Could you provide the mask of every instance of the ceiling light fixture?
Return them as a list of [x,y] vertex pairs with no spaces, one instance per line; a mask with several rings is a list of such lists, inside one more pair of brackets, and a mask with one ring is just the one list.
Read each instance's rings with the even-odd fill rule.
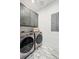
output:
[[32,0],[32,3],[36,2],[34,1],[36,0]]

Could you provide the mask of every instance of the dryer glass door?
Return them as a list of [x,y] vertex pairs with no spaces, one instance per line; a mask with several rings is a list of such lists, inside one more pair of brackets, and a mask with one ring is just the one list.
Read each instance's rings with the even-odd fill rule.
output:
[[36,39],[36,43],[38,44],[42,43],[42,36],[43,35],[39,34]]

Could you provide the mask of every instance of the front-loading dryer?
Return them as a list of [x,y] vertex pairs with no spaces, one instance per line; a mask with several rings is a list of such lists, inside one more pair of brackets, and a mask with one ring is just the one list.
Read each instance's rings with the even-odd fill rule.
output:
[[26,59],[30,54],[34,52],[35,47],[34,46],[34,32],[27,32],[21,31],[20,38],[20,59]]
[[34,28],[35,38],[35,47],[36,49],[42,45],[43,38],[42,33],[38,28]]
[[40,47],[42,44],[43,37],[42,36],[42,32],[36,32],[35,34],[36,36],[35,40],[36,44],[35,42],[36,45],[36,48]]

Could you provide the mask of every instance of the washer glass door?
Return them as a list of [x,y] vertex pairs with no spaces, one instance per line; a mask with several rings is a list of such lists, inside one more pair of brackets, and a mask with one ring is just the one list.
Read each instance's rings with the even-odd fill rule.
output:
[[30,51],[33,47],[33,38],[29,37],[25,38],[20,44],[20,52],[22,53],[26,53]]

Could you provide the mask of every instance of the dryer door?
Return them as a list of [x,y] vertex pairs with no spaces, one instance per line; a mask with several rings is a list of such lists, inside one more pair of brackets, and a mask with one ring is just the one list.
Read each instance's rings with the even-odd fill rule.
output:
[[20,52],[22,53],[26,53],[30,51],[33,47],[33,38],[29,37],[27,37],[23,40],[22,41],[20,44]]
[[39,34],[36,39],[36,43],[38,44],[42,43],[42,36],[43,35]]

